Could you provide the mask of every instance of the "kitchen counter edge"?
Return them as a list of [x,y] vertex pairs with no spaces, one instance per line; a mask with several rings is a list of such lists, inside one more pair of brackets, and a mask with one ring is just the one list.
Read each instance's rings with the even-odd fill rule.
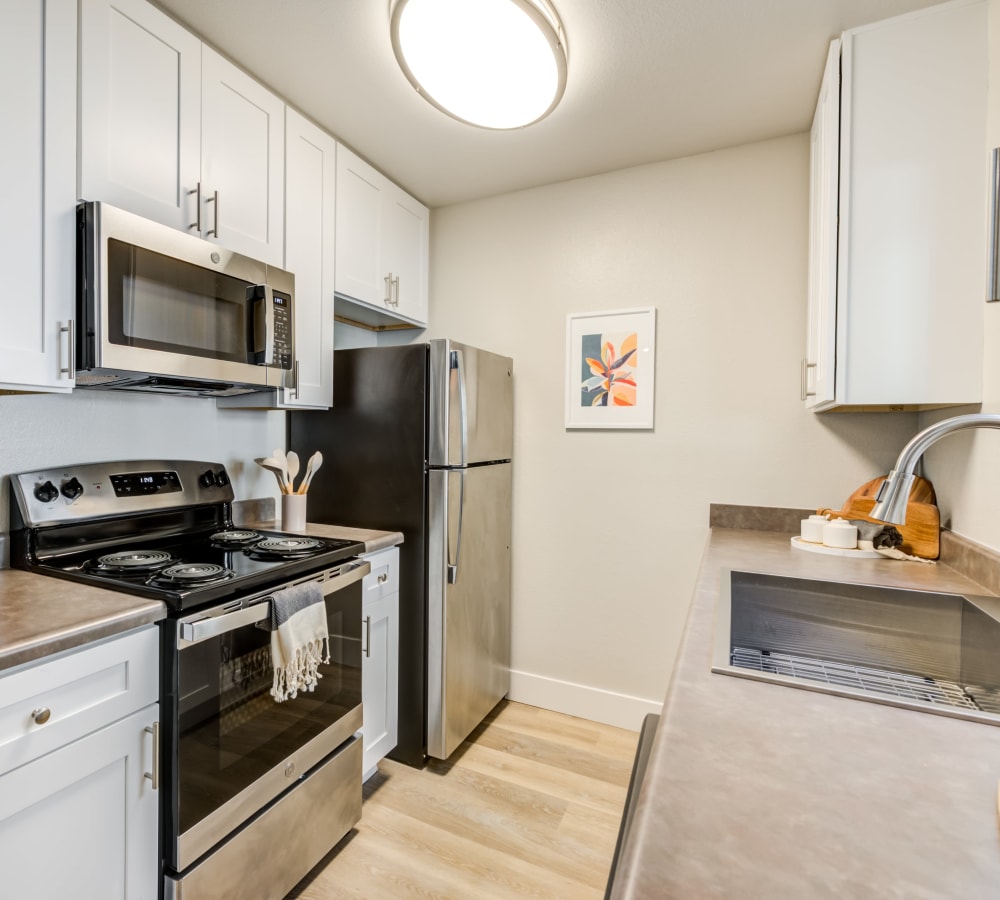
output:
[[74,649],[157,622],[166,617],[166,607],[162,602],[16,569],[0,569],[0,675],[24,664],[38,661],[61,652]]

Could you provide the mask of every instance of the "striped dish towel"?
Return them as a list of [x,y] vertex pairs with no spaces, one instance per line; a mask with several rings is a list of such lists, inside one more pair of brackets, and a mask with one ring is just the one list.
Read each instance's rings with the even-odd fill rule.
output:
[[329,641],[325,602],[320,585],[316,582],[307,582],[274,593],[271,605],[271,650],[274,676],[271,694],[277,703],[295,698],[299,690],[313,691],[321,674],[318,670],[320,664],[330,662]]

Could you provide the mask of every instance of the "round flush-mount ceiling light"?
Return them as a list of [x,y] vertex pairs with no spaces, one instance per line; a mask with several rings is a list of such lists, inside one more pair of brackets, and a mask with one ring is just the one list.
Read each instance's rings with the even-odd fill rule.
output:
[[500,130],[521,128],[545,117],[556,107],[564,92],[567,74],[566,44],[561,23],[549,0],[395,0],[391,15],[391,39],[395,55],[408,80],[429,103],[458,120],[481,127]]

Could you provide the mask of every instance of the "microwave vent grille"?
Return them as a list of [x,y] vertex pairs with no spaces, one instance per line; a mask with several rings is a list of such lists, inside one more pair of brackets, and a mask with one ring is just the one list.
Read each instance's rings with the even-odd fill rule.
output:
[[76,385],[79,387],[85,387],[111,384],[117,381],[123,380],[122,376],[101,374],[92,374],[77,372],[76,377]]

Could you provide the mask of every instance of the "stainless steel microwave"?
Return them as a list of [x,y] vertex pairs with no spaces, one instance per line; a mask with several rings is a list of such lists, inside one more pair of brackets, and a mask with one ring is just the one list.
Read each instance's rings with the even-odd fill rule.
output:
[[215,244],[99,202],[85,202],[78,207],[76,387],[149,391],[201,396],[228,396],[285,387],[294,361],[294,275],[225,249]]

